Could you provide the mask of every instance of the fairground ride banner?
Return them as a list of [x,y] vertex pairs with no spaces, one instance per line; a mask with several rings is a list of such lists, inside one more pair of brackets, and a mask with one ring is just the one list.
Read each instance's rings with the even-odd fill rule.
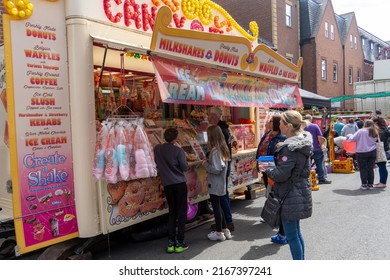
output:
[[160,57],[154,55],[152,59],[156,74],[161,97],[164,103],[171,103],[241,107],[280,108],[291,108],[302,107],[302,102],[297,85],[291,83],[272,81],[268,79],[215,69]]

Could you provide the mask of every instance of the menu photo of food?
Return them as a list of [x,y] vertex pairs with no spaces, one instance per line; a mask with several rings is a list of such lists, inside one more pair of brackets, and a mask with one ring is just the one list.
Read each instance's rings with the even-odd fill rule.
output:
[[199,160],[202,160],[206,158],[206,156],[201,146],[197,140],[193,140],[189,141],[189,142],[191,146],[195,152]]

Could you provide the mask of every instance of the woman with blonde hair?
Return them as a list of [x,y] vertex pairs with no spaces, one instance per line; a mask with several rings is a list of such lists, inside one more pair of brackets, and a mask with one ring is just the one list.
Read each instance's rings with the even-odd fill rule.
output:
[[209,152],[207,158],[203,161],[203,165],[207,172],[208,189],[212,206],[213,207],[216,226],[216,230],[209,233],[208,238],[214,241],[222,241],[232,238],[230,231],[228,228],[221,206],[221,201],[226,194],[226,177],[228,162],[231,160],[230,153],[221,129],[218,125],[212,125],[207,128],[208,144],[208,148]]
[[304,122],[300,113],[296,111],[288,110],[281,115],[280,130],[288,138],[283,142],[278,143],[274,154],[275,167],[268,167],[267,163],[259,163],[259,170],[266,173],[268,177],[274,181],[274,196],[279,199],[285,199],[281,207],[281,222],[285,232],[293,259],[302,261],[305,257],[304,242],[300,227],[300,220],[312,216],[312,191],[309,180],[310,170],[310,159],[313,149],[313,142],[311,134],[303,129]]

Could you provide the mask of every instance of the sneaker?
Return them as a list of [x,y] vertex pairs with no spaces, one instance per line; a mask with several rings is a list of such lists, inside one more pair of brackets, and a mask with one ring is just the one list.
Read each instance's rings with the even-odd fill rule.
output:
[[167,253],[171,253],[175,252],[175,242],[169,241],[168,240]]
[[380,183],[376,183],[378,184],[374,184],[373,187],[376,188],[386,188],[387,187],[386,184]]
[[325,179],[321,180],[319,180],[318,184],[331,184],[332,182],[332,181]]
[[368,190],[370,190],[374,188],[372,184],[368,184],[367,187]]
[[226,238],[224,234],[222,233],[218,233],[215,231],[213,231],[208,234],[208,238],[213,241],[222,241],[226,240]]
[[271,240],[274,244],[275,243],[279,244],[284,245],[288,243],[287,237],[279,234],[277,234],[273,236],[272,235]]
[[182,242],[177,242],[175,247],[174,250],[175,253],[181,253],[189,248],[189,247],[186,243]]
[[260,218],[259,222],[261,223],[265,223],[264,219],[261,217]]
[[[227,225],[227,227],[230,231],[234,231],[235,228],[233,223],[231,223]],[[216,231],[216,224],[212,224],[210,227],[212,231]]]
[[360,186],[360,189],[363,190],[368,190],[368,189],[367,185],[364,184]]
[[232,237],[231,233],[229,229],[225,229],[224,231],[223,229],[223,233],[227,241],[228,240],[232,239]]

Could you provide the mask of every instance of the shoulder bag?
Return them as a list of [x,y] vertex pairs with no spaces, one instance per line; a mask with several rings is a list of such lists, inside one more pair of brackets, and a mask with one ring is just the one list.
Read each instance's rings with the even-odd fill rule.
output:
[[278,227],[281,219],[281,206],[282,206],[285,199],[293,187],[294,184],[296,179],[299,178],[300,173],[302,172],[307,164],[307,158],[305,163],[303,167],[299,172],[295,172],[295,176],[293,177],[294,173],[292,176],[291,182],[291,186],[282,199],[275,197],[274,192],[270,192],[266,200],[264,205],[260,216],[264,221],[266,223],[271,227],[274,228]]
[[385,153],[384,144],[381,140],[380,142],[380,138],[378,136],[378,140],[376,144],[376,162],[387,162],[386,151]]
[[292,188],[292,186],[287,193],[286,193],[282,199],[279,199],[275,197],[274,192],[270,192],[268,195],[264,205],[261,213],[261,217],[270,227],[274,228],[279,226],[281,211],[281,207],[285,199]]

